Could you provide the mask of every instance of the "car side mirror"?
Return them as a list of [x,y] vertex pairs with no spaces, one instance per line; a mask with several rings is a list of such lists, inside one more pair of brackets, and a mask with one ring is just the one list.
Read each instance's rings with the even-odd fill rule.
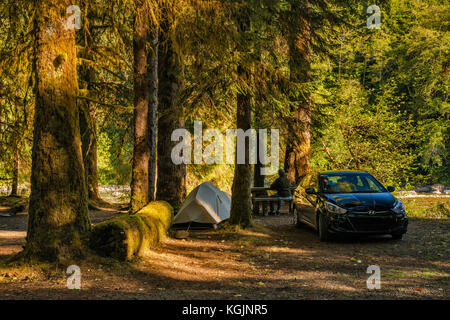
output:
[[388,192],[394,192],[395,191],[395,187],[393,186],[388,186],[387,188]]
[[314,188],[309,188],[305,190],[306,194],[311,194],[309,195],[316,194],[316,192]]

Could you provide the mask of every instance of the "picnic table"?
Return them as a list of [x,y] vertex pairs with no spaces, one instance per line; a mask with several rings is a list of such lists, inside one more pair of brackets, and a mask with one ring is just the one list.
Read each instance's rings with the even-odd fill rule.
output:
[[[255,194],[258,192],[271,190],[270,187],[251,187],[251,191],[252,197],[251,199],[253,208],[253,212],[255,215],[259,214],[259,203],[263,203],[263,215],[267,215],[267,204],[270,202],[276,202],[280,199],[289,203],[289,213],[293,213],[293,197],[280,197],[278,198],[266,196],[259,196]],[[291,191],[295,190],[298,186],[291,186]]]

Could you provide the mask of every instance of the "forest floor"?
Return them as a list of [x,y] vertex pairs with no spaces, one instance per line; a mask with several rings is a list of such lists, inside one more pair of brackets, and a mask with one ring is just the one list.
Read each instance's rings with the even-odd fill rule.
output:
[[[168,238],[142,258],[132,262],[123,263],[90,255],[80,266],[81,270],[81,290],[67,290],[65,269],[53,265],[15,266],[2,266],[1,261],[20,251],[25,242],[27,215],[25,211],[11,217],[0,217],[0,299],[450,299],[450,219],[410,218],[409,230],[402,240],[397,241],[388,236],[365,238],[340,239],[327,243],[321,243],[314,231],[306,227],[298,229],[292,225],[292,217],[286,214],[276,217],[255,217],[255,228],[236,232],[229,229],[192,231],[187,239],[180,240]],[[365,272],[370,265],[378,265],[381,270],[381,290],[367,290],[366,281],[370,275]],[[95,224],[120,212],[91,210],[91,221]]]

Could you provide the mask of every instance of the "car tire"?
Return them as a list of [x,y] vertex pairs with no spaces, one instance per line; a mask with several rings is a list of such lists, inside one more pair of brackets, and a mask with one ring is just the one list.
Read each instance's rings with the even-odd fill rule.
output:
[[301,228],[302,226],[302,224],[299,218],[298,214],[298,210],[296,206],[294,206],[293,215],[293,222],[295,227],[297,228]]
[[401,240],[403,236],[404,235],[400,233],[398,234],[392,234],[392,239],[397,240]]
[[319,239],[321,242],[325,242],[330,240],[330,234],[328,230],[328,225],[327,220],[325,216],[321,214],[319,214],[318,221],[318,225]]

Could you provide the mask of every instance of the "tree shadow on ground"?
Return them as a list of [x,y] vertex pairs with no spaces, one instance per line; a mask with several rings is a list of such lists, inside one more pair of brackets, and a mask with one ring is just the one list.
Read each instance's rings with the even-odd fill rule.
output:
[[[26,298],[88,299],[92,298],[105,299],[344,299],[419,299],[448,298],[449,274],[448,251],[429,249],[441,245],[441,241],[448,233],[448,221],[425,221],[412,219],[409,231],[403,241],[394,241],[387,237],[341,239],[328,243],[319,242],[317,234],[309,228],[294,228],[287,216],[256,219],[257,228],[235,232],[225,230],[192,232],[188,240],[165,239],[163,243],[132,263],[123,263],[94,258],[81,264],[84,289],[76,292],[65,289],[65,273],[60,270],[58,275],[60,284],[48,279],[34,283],[25,280],[19,284],[0,281],[0,291]],[[380,266],[382,274],[382,289],[373,291],[366,289],[367,267],[374,264]],[[428,254],[441,252],[442,256],[434,255],[432,260],[427,258]]]

